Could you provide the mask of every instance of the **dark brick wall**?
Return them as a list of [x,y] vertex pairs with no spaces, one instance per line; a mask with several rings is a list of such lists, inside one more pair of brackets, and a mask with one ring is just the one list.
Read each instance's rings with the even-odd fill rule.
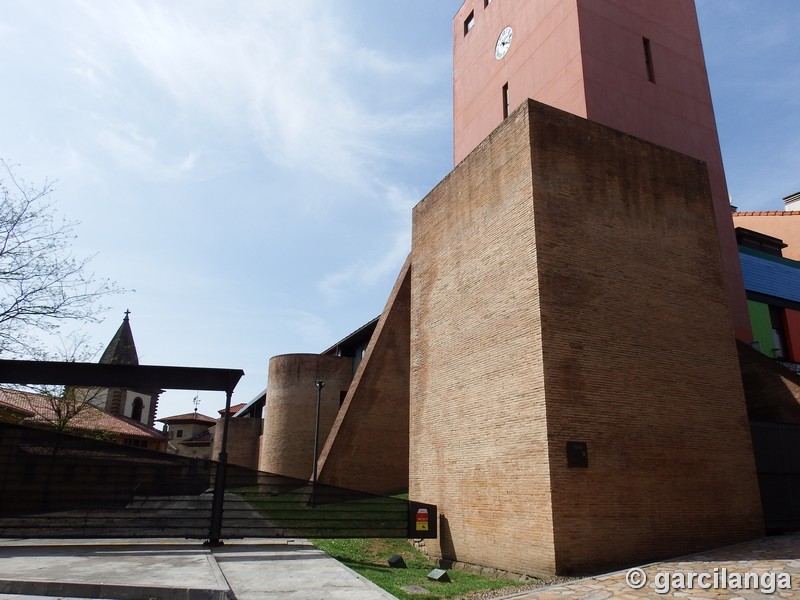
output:
[[739,359],[749,418],[754,421],[800,425],[800,377],[758,351],[739,341],[738,346]]

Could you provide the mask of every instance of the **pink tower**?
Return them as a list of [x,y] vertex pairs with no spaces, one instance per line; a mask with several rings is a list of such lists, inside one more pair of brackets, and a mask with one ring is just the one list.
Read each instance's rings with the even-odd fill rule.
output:
[[715,211],[726,289],[736,336],[749,343],[752,339],[725,178],[696,12],[693,0],[672,0],[665,2],[643,0],[466,0],[454,18],[454,156],[456,165],[528,97],[702,160],[707,164]]

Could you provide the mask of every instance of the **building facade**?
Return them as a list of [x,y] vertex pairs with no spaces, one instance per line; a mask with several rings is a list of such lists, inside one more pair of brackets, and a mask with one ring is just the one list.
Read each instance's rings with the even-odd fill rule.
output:
[[506,0],[488,3],[484,0],[465,0],[453,21],[454,158],[457,164],[470,152],[521,103],[530,98],[699,159],[707,163],[727,293],[737,337],[748,343],[751,339],[735,238],[731,221],[727,189],[697,18],[693,0],[654,2],[650,0]]
[[[800,261],[784,257],[784,252],[797,255],[797,241],[791,247],[776,237],[737,226],[736,232],[739,245],[740,258],[746,289],[748,307],[754,339],[754,347],[770,358],[778,359],[786,366],[800,373]],[[787,217],[773,222],[782,226],[771,229],[781,231],[786,224],[800,225],[800,213],[782,213]],[[735,218],[736,221],[760,226],[761,220],[752,218],[752,214],[742,219]],[[791,219],[796,214],[798,218]]]
[[194,411],[194,412],[157,419],[163,424],[163,431],[169,442],[167,451],[178,455],[208,459],[212,459],[212,434],[210,430],[216,425],[217,420],[212,417]]

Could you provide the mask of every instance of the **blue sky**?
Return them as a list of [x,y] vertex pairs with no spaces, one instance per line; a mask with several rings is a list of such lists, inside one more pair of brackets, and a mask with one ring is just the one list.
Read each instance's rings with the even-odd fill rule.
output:
[[[58,180],[53,198],[61,215],[79,221],[76,252],[96,255],[92,268],[133,291],[110,299],[103,323],[84,327],[98,345],[108,342],[129,307],[141,363],[239,368],[246,372],[233,401],[248,401],[265,386],[268,358],[277,354],[321,351],[380,312],[410,245],[410,208],[452,169],[451,21],[461,1],[406,0],[402,2],[347,0],[132,2],[2,0],[0,19],[0,81],[0,156],[20,165],[17,172],[29,181]],[[795,37],[800,28],[800,4],[795,0],[697,0],[698,11],[730,193],[741,210],[780,209],[782,197],[800,190],[800,66]],[[194,393],[169,391],[162,398],[159,416],[191,411]],[[199,411],[214,415],[224,400],[204,391]]]

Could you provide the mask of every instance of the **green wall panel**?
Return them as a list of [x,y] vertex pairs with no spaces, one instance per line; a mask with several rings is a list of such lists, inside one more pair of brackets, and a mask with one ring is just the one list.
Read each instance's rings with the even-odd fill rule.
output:
[[768,356],[773,357],[772,351],[774,346],[771,323],[768,304],[748,300],[747,302],[753,336],[755,341],[760,342],[761,352]]

